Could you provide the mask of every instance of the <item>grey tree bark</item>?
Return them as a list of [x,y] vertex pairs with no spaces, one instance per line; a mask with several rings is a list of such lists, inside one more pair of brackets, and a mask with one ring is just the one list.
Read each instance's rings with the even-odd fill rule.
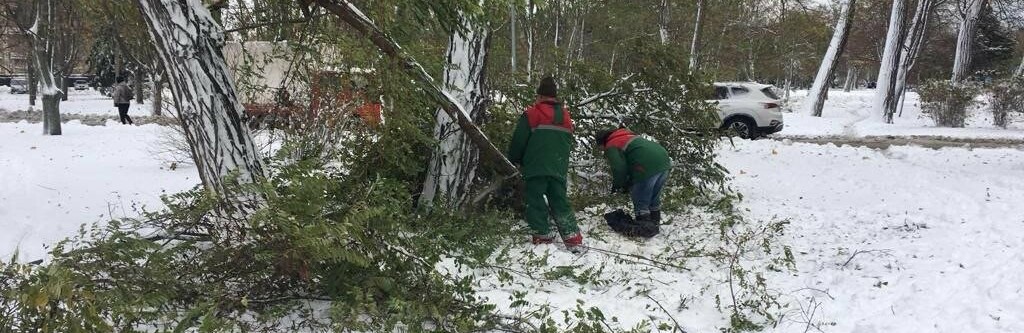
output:
[[[434,136],[438,141],[438,146],[432,154],[420,201],[421,205],[429,206],[439,201],[451,207],[459,207],[468,201],[474,183],[479,157],[479,151],[464,131],[460,130],[459,124],[442,109],[437,109]],[[444,92],[453,98],[467,111],[470,119],[478,126],[488,106],[488,91],[485,77],[487,62],[487,51],[490,38],[487,27],[465,21],[465,33],[456,33],[450,36],[448,49],[446,55],[447,62],[444,74]]]
[[1015,76],[1018,77],[1024,78],[1024,58],[1022,58],[1021,63],[1016,71]]
[[841,10],[834,31],[832,39],[820,66],[814,82],[807,95],[813,99],[810,105],[809,112],[812,116],[818,117],[822,116],[823,106],[829,90],[831,79],[835,73],[835,69],[846,46],[851,26],[850,22],[855,12],[856,0],[846,0],[841,3]]
[[967,76],[971,65],[973,44],[976,33],[979,15],[982,9],[987,0],[968,0],[966,11],[963,15],[958,31],[957,44],[953,67],[952,82],[962,82]]
[[699,54],[701,45],[700,42],[700,34],[703,26],[704,10],[704,0],[697,0],[697,9],[694,26],[694,29],[691,41],[689,57],[689,72],[692,74],[698,71],[699,61]]
[[38,92],[38,77],[34,61],[28,61],[29,65],[28,72],[28,82],[29,86],[28,88],[29,106],[35,106]]
[[[161,60],[164,65],[180,120],[203,184],[207,189],[226,196],[231,194],[225,178],[232,177],[239,183],[251,183],[261,181],[265,176],[263,165],[248,128],[242,121],[242,108],[238,101],[236,91],[221,51],[223,39],[222,28],[199,0],[136,0]],[[236,209],[244,213],[257,203],[248,198],[231,195],[227,197]]]
[[133,75],[133,91],[134,99],[136,104],[144,104],[144,95],[143,80],[144,74],[138,73],[139,69],[137,69],[135,75]]
[[151,107],[151,114],[154,116],[162,116],[163,100],[163,91],[165,76],[160,74],[159,72],[153,72],[151,79],[151,96],[152,100]]

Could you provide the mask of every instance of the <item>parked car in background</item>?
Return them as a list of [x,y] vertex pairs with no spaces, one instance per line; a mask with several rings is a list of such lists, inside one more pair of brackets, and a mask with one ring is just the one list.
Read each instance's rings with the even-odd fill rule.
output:
[[23,94],[28,93],[29,87],[28,78],[12,78],[10,85],[12,94]]
[[85,80],[76,80],[74,83],[74,89],[77,90],[87,90],[89,87],[88,82]]
[[738,136],[750,139],[781,131],[784,127],[780,99],[773,86],[750,82],[723,82],[714,84],[715,94],[713,98],[718,105],[718,113],[722,121],[721,128],[734,130]]

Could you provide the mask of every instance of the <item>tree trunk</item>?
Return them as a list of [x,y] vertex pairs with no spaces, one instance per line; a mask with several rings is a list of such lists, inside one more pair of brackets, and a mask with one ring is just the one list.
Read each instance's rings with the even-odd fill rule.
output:
[[871,117],[886,123],[892,123],[892,113],[895,109],[896,99],[894,95],[895,85],[895,79],[900,61],[900,46],[903,40],[904,32],[905,0],[893,0],[885,46],[878,75],[874,105],[874,110]]
[[[516,34],[517,16],[518,9],[515,3],[509,5],[510,11],[510,50],[511,48],[510,57],[512,74],[515,75],[517,68],[516,54],[517,52],[517,38]],[[449,53],[451,50],[451,46],[449,46]],[[447,81],[447,74],[446,76],[446,83]]]
[[162,114],[163,97],[162,94],[164,83],[164,78],[158,70],[153,72],[151,79],[151,96],[152,100],[151,109],[151,114],[154,116],[161,116]]
[[668,27],[670,18],[669,14],[669,9],[668,0],[661,0],[659,7],[659,37],[661,44],[668,44],[669,40],[669,34]]
[[853,84],[855,80],[857,68],[852,65],[848,60],[847,62],[847,68],[846,79],[844,83],[844,87],[843,88],[844,92],[851,92]]
[[813,116],[818,117],[822,116],[823,106],[827,96],[831,80],[835,72],[835,68],[846,46],[851,26],[850,22],[855,12],[856,0],[848,0],[841,3],[841,11],[835,27],[832,39],[820,66],[814,82],[808,94],[813,100],[808,111]]
[[[457,121],[448,115],[442,108],[436,111],[435,137],[439,143],[432,155],[427,176],[420,199],[422,205],[428,206],[439,200],[453,207],[462,206],[469,197],[479,158],[479,149],[474,145],[464,131],[460,131]],[[488,95],[485,78],[488,46],[489,42],[488,29],[465,21],[466,28],[465,35],[456,32],[449,39],[444,92],[460,103],[461,107],[469,112],[470,119],[477,125],[487,111]]]
[[1024,78],[1024,58],[1022,58],[1021,63],[1016,71],[1015,77]]
[[[207,189],[223,195],[230,194],[225,178],[231,175],[239,183],[251,183],[260,181],[265,177],[264,168],[249,131],[242,121],[242,108],[238,101],[236,91],[221,51],[222,27],[216,23],[210,13],[199,0],[136,0],[165,69],[186,138],[189,144],[201,179]],[[232,205],[242,213],[249,211],[256,203],[237,196],[228,196]]]
[[704,0],[697,0],[697,9],[694,27],[689,56],[689,72],[692,74],[698,72],[700,46],[700,33],[703,25],[704,9]]
[[67,95],[68,89],[67,78],[66,78],[62,76],[58,78],[60,81],[59,90],[65,93],[60,94],[61,96],[61,101],[67,101],[68,99],[68,93]]
[[[894,90],[894,99],[899,101],[899,108],[902,109],[902,105],[908,74],[915,64],[922,46],[928,21],[934,0],[919,0],[915,13],[902,44],[899,66],[896,78],[896,82]],[[892,110],[887,110],[887,112],[895,113],[895,108]]]
[[561,0],[554,0],[555,14],[554,39],[553,43],[556,48],[559,46],[560,36],[560,29],[561,27],[560,22],[562,21],[561,8]]
[[[54,39],[58,37],[58,27],[53,20],[57,9],[61,8],[59,2],[55,0],[46,0],[37,2],[35,9],[35,18],[33,27],[27,32],[31,36],[32,50],[31,58],[35,72],[43,102],[43,126],[45,135],[61,135],[61,124],[59,110],[59,106],[63,92],[60,88],[61,82],[56,81],[63,76],[55,66],[57,61],[56,49],[57,45]],[[31,87],[35,86],[30,83]]]
[[527,38],[527,64],[526,62],[527,70],[527,82],[533,82],[534,49],[533,38],[534,38],[535,20],[534,16],[535,6],[535,0],[529,0],[527,17],[528,25],[526,30]]
[[951,81],[955,83],[963,81],[967,77],[971,65],[972,49],[978,21],[982,8],[987,0],[969,0],[967,11],[963,16],[958,30],[957,45],[955,56]]
[[56,94],[49,94],[45,92],[42,96],[43,110],[43,123],[44,129],[43,133],[46,135],[61,135],[62,133],[61,123],[59,111],[59,106],[62,94],[58,93]]
[[35,106],[38,92],[38,85],[39,83],[37,71],[35,65],[35,61],[30,60],[29,70],[28,75],[28,84],[29,106]]
[[[144,80],[142,79],[145,74],[137,73],[133,77],[133,90],[135,102],[137,104],[144,104],[144,93],[143,84]],[[139,72],[138,70],[135,72]]]
[[436,84],[434,80],[415,59],[403,51],[399,45],[379,28],[362,12],[347,0],[316,0],[318,4],[337,16],[348,25],[367,36],[373,44],[379,48],[384,54],[402,64],[407,73],[415,80],[420,83],[432,99],[451,117],[455,118],[460,128],[489,161],[493,162],[500,172],[511,178],[518,175],[518,170],[490,140],[473,121],[467,111],[459,101],[448,95]]

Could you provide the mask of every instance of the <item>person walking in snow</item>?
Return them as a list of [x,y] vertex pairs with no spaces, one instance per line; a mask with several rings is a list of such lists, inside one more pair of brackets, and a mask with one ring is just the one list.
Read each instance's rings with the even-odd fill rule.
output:
[[665,186],[671,169],[671,160],[666,149],[656,142],[641,137],[623,127],[613,130],[599,132],[595,141],[604,151],[606,159],[610,165],[613,177],[612,192],[617,193],[629,192],[633,203],[637,223],[641,225],[648,224],[659,225],[661,220],[661,193]]
[[117,107],[120,119],[123,124],[134,124],[128,113],[132,96],[132,91],[125,82],[124,78],[119,78],[117,83],[114,88],[113,93],[114,105]]
[[528,107],[519,119],[513,134],[508,155],[510,160],[519,166],[525,183],[525,218],[533,233],[532,240],[533,244],[548,244],[554,242],[555,234],[549,221],[549,211],[553,216],[557,230],[566,248],[574,252],[579,252],[582,248],[582,237],[567,196],[567,178],[569,157],[573,142],[573,124],[569,110],[557,97],[557,85],[553,77],[546,77],[541,80],[536,92],[538,97],[532,106]]

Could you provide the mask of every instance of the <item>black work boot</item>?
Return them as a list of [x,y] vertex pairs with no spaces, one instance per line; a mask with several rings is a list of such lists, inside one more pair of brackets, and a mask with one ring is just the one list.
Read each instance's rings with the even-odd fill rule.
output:
[[653,210],[650,212],[650,216],[651,220],[657,224],[661,224],[661,214],[660,210]]

